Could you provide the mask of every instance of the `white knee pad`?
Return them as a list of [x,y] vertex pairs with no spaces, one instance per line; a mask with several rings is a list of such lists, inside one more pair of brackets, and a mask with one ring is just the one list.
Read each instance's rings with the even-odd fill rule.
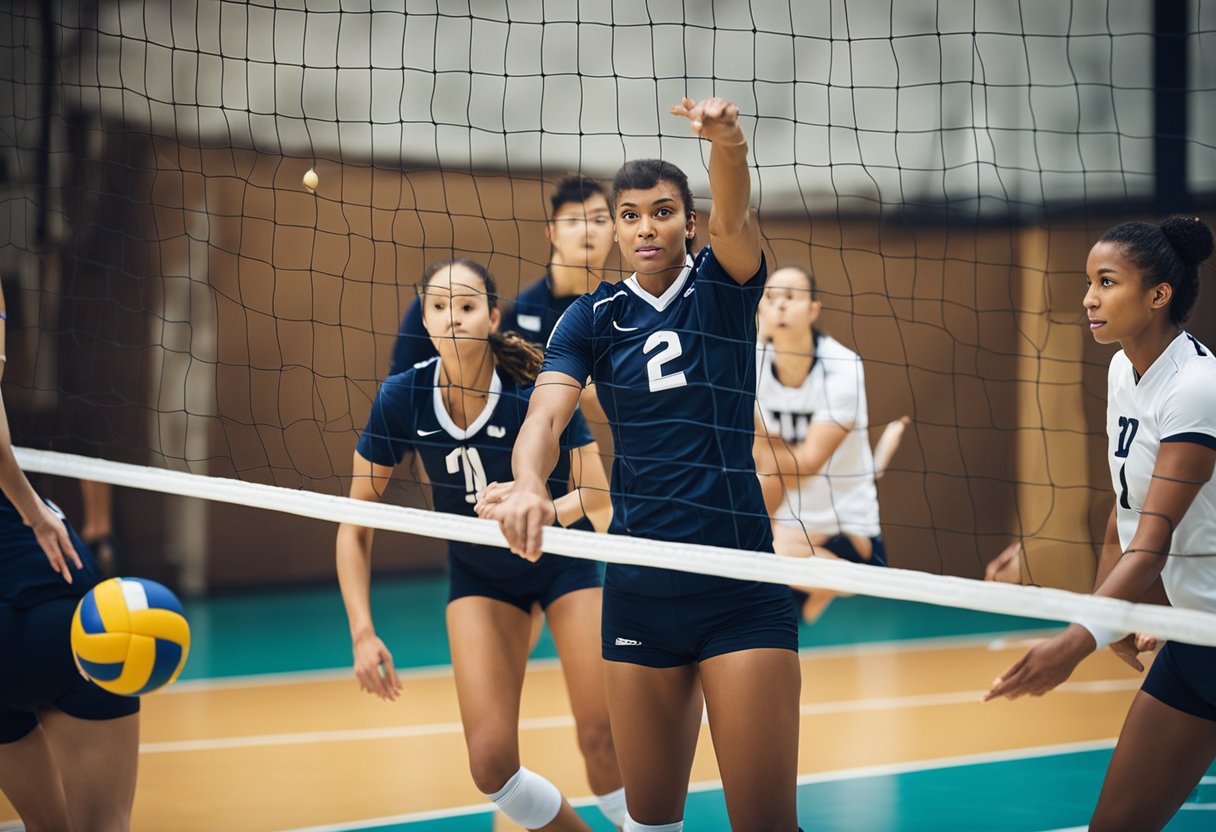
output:
[[684,825],[683,820],[672,823],[656,825],[648,825],[639,823],[635,821],[627,815],[625,821],[623,832],[683,832]]
[[487,796],[510,820],[522,827],[529,830],[542,828],[552,822],[561,809],[562,797],[556,785],[522,766],[498,792]]

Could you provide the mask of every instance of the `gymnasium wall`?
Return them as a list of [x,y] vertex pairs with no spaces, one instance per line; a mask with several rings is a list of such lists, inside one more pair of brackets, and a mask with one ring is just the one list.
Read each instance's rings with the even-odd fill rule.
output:
[[[399,317],[426,262],[455,254],[486,261],[509,296],[542,273],[548,252],[542,229],[548,192],[540,177],[399,170],[318,162],[321,183],[315,197],[299,185],[308,161],[227,148],[196,148],[144,135],[109,143],[89,192],[65,200],[68,223],[83,230],[46,266],[48,281],[10,339],[6,399],[19,443],[338,495],[348,489],[351,452],[388,363]],[[931,217],[836,218],[831,205],[809,206],[814,216],[761,215],[771,265],[810,263],[819,278],[824,329],[864,357],[873,437],[885,422],[906,414],[915,422],[880,486],[884,528],[893,566],[974,577],[1018,531],[1037,538],[1028,545],[1029,581],[1083,589],[1092,577],[1091,539],[1099,535],[1111,501],[1101,433],[1108,348],[1097,347],[1079,324],[1085,254],[1098,232],[1124,217],[1096,212],[1046,226],[939,221]],[[123,489],[117,493],[118,521],[130,571],[173,581],[192,569],[194,590],[333,580],[333,525],[316,521]],[[376,568],[387,572],[436,567],[442,563],[441,542],[381,532],[376,541]],[[1213,343],[1214,292],[1210,286],[1195,315],[1191,331]],[[47,479],[43,487],[70,510],[77,505],[75,484]],[[424,488],[402,483],[389,498],[408,505],[426,505]]]

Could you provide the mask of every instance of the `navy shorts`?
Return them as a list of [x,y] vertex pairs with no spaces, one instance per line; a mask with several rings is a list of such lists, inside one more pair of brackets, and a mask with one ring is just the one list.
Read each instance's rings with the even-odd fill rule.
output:
[[[884,543],[881,535],[870,538],[872,546],[871,557],[867,559],[863,558],[857,551],[852,541],[845,534],[837,534],[826,541],[820,547],[845,560],[856,563],[883,567],[887,566],[887,556]],[[797,588],[791,588],[794,602],[797,608],[801,609],[810,597],[809,593]]]
[[787,588],[780,585],[740,581],[723,590],[670,598],[639,595],[606,590],[604,594],[601,637],[603,659],[660,668],[678,667],[737,651],[766,648],[798,650],[798,632],[796,614]]
[[1205,719],[1216,721],[1216,648],[1172,642],[1167,642],[1153,663],[1141,689],[1161,702],[1180,711]]
[[83,678],[75,667],[70,646],[70,624],[77,602],[76,598],[59,598],[21,610],[0,604],[0,667],[4,670],[0,685],[0,743],[12,743],[24,737],[38,724],[37,709],[51,705],[72,717],[90,720],[108,720],[134,714],[140,710],[140,698],[119,696],[105,691]]
[[449,603],[463,597],[472,596],[486,597],[508,603],[530,613],[534,603],[539,602],[543,610],[564,595],[578,590],[601,587],[603,583],[599,564],[595,561],[545,554],[538,562],[518,575],[503,577],[484,574],[472,569],[459,558],[448,556],[449,587]]

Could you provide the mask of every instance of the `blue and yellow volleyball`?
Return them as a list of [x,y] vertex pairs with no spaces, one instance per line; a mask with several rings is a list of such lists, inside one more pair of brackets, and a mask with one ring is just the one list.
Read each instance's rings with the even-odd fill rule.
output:
[[175,681],[186,662],[190,643],[190,630],[182,605],[172,591],[157,582],[135,578],[113,578],[97,584],[79,602],[71,623],[71,646],[80,670],[98,686],[112,693],[131,696],[147,694]]

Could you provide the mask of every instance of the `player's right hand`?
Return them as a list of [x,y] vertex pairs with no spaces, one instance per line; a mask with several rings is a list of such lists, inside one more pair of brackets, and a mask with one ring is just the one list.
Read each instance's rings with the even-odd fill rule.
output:
[[516,484],[505,493],[495,492],[493,501],[484,498],[474,507],[479,517],[497,521],[511,551],[531,562],[536,562],[542,555],[542,536],[544,528],[553,524],[556,518],[553,502],[546,493],[540,493]]
[[78,569],[83,569],[82,561],[73,546],[62,519],[48,506],[39,501],[40,511],[38,516],[31,519],[31,528],[40,546],[47,557],[52,569],[62,577],[69,585],[73,582],[69,562]]
[[371,635],[363,638],[354,644],[354,672],[362,691],[373,694],[386,701],[395,701],[401,692],[402,687],[395,670],[391,653],[378,636]]

